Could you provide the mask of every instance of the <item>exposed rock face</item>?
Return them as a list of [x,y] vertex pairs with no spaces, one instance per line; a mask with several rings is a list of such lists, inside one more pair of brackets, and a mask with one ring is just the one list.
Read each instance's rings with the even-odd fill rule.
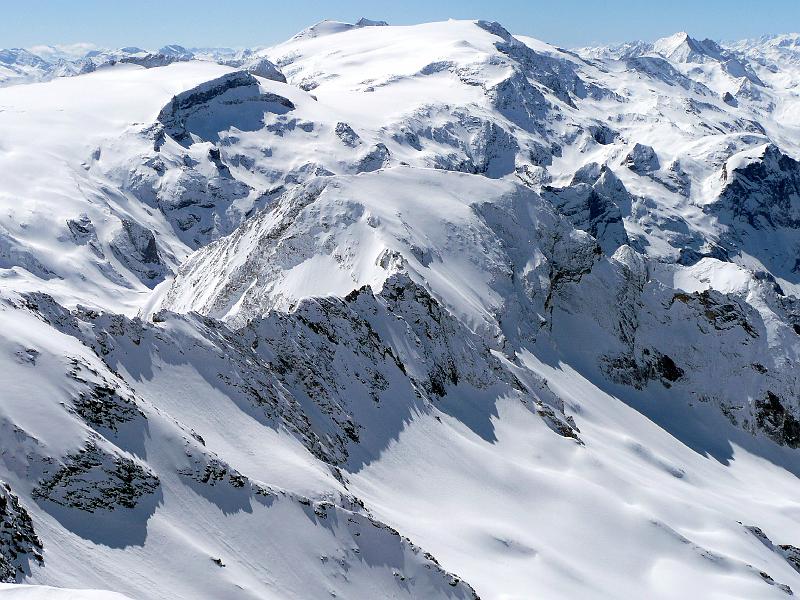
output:
[[220,132],[233,126],[241,130],[250,131],[263,127],[263,117],[265,112],[283,114],[294,109],[294,104],[286,98],[271,93],[261,94],[258,82],[253,75],[242,71],[238,71],[208,82],[175,96],[159,113],[158,120],[164,127],[166,133],[181,144],[190,145],[193,139],[216,141]]
[[661,180],[665,187],[671,191],[675,192],[687,197],[689,196],[691,188],[691,180],[688,174],[682,168],[680,161],[676,160],[670,164],[665,178]]
[[[525,187],[472,175],[435,171],[426,171],[424,180],[414,178],[413,171],[395,168],[353,178],[320,178],[283,194],[274,205],[232,236],[206,248],[192,258],[166,296],[165,308],[184,311],[190,305],[217,319],[224,316],[237,326],[265,314],[265,308],[290,305],[290,300],[276,292],[289,271],[305,268],[321,242],[317,230],[327,232],[322,253],[333,261],[328,275],[344,293],[367,282],[382,281],[392,272],[395,261],[385,260],[392,251],[399,252],[415,271],[423,273],[441,260],[436,254],[426,251],[422,231],[429,226],[425,211],[411,215],[389,209],[394,203],[425,202],[430,190],[446,191],[446,198],[429,206],[441,213],[441,225],[450,229],[450,242],[438,252],[457,253],[476,244],[488,251],[478,262],[488,287],[502,291],[503,302],[495,308],[501,323],[510,323],[506,336],[535,336],[554,288],[587,272],[600,255],[600,248],[588,234],[573,229],[566,220],[557,215],[550,204]],[[371,264],[354,263],[348,241],[350,234],[361,230],[369,240],[388,228],[396,238]],[[202,297],[189,297],[186,293],[194,279],[207,280]],[[480,330],[489,335],[500,335],[497,322],[488,316]],[[462,186],[471,182],[481,186],[482,193],[456,193]],[[391,181],[380,199],[373,191],[375,184]],[[239,258],[229,274],[224,258],[235,253]],[[229,302],[234,295],[238,298],[235,308]],[[520,245],[519,238],[534,242]],[[309,214],[325,216],[306,219]],[[284,248],[294,249],[284,256]]]
[[593,138],[598,144],[605,145],[612,144],[618,140],[620,136],[619,132],[615,130],[603,123],[593,124],[587,128]]
[[363,156],[356,168],[357,172],[368,172],[375,171],[386,166],[388,164],[390,157],[390,152],[384,143],[379,143]]
[[756,401],[756,425],[779,444],[795,448],[800,447],[800,420],[786,409],[778,396],[771,391],[767,391],[765,398]]
[[[688,293],[671,287],[659,272],[663,268],[649,263],[629,247],[623,245],[611,259],[612,271],[602,262],[578,280],[565,283],[554,293],[552,334],[556,339],[569,340],[591,330],[592,345],[584,349],[573,347],[567,352],[582,357],[573,359],[594,361],[611,381],[659,395],[655,382],[692,401],[715,404],[732,424],[754,434],[763,433],[781,445],[796,447],[798,442],[798,406],[792,400],[797,394],[797,382],[793,375],[787,376],[786,364],[794,364],[792,354],[775,358],[769,345],[771,335],[793,340],[793,303],[787,301],[780,287],[768,278],[756,279],[749,289],[725,294],[712,289]],[[718,365],[708,356],[725,356],[725,369],[733,369],[722,384],[716,377]],[[684,273],[724,264],[707,257],[691,267],[677,267]],[[784,324],[773,328],[775,316]],[[740,269],[729,264],[732,273]],[[756,310],[754,305],[768,308]]]
[[494,107],[511,122],[526,130],[535,130],[540,129],[542,120],[549,111],[550,106],[541,91],[531,84],[522,71],[517,68],[512,70],[512,75],[488,89],[487,94]]
[[[133,56],[124,56],[120,58],[118,62],[125,64],[135,64],[147,68],[151,68],[162,67],[180,61],[191,60],[192,56],[188,55],[166,54],[159,52],[157,53],[147,53],[143,55]],[[114,64],[111,60],[109,64]]]
[[188,453],[191,461],[191,465],[178,471],[181,476],[186,477],[197,483],[207,485],[212,487],[218,485],[228,485],[234,488],[242,488],[249,483],[247,478],[221,460],[215,457],[209,457],[205,455],[197,456]]
[[[377,541],[390,542],[390,547],[397,546],[406,560],[406,566],[394,564],[393,575],[402,582],[414,577],[413,571],[420,570],[415,563],[421,560],[423,574],[427,571],[434,582],[434,589],[443,583],[446,589],[439,589],[437,593],[465,600],[480,600],[479,596],[468,583],[442,568],[434,556],[417,546],[409,539],[403,536],[395,529],[365,514],[339,507],[332,503],[323,501],[314,504],[312,509],[315,516],[323,521],[336,519],[342,517],[346,520],[348,527],[358,539],[363,539],[359,545],[365,549]],[[347,556],[346,561],[355,561],[360,560],[361,549],[357,548],[358,551]],[[327,562],[331,557],[323,556],[323,562]]]
[[64,465],[51,475],[40,481],[32,494],[36,499],[49,501],[64,507],[92,513],[98,510],[113,511],[123,509],[133,509],[142,497],[152,494],[157,490],[160,484],[158,477],[136,462],[122,456],[110,454],[91,443],[78,452],[67,456]]
[[796,570],[800,573],[800,548],[789,544],[781,544],[779,547],[781,551],[786,559],[792,566]]
[[75,242],[81,245],[88,245],[96,256],[100,258],[104,258],[104,253],[101,245],[98,239],[95,227],[90,218],[85,214],[75,219],[68,219],[67,226]]
[[689,294],[678,292],[673,297],[673,302],[677,301],[694,308],[698,315],[706,321],[717,331],[724,331],[739,328],[752,338],[759,338],[758,332],[748,319],[747,310],[738,299],[732,298],[713,290],[706,290],[699,293]]
[[624,165],[639,175],[644,175],[652,173],[660,168],[660,164],[657,156],[653,148],[644,144],[636,143],[625,159]]
[[356,27],[372,27],[389,26],[388,22],[383,20],[373,20],[362,17],[355,24]]
[[[368,458],[356,442],[363,422],[362,444],[387,443],[383,435],[397,433],[392,429],[376,433],[390,422],[401,428],[399,405],[410,403],[425,410],[424,388],[442,372],[455,372],[462,389],[467,381],[481,386],[513,381],[512,377],[476,338],[476,357],[463,347],[463,335],[449,329],[462,327],[420,287],[400,276],[386,292],[399,316],[394,317],[387,300],[364,288],[344,299],[311,299],[291,313],[275,313],[236,332],[211,319],[160,313],[154,323],[86,310],[68,311],[43,294],[29,296],[21,309],[37,314],[62,333],[77,337],[107,363],[126,369],[145,364],[154,348],[162,356],[180,356],[225,388],[226,397],[252,403],[241,408],[255,416],[254,408],[264,410],[263,424],[290,430],[318,456],[337,463],[348,455],[336,456],[336,436],[346,440],[359,461]],[[309,498],[253,480],[207,449],[203,437],[150,406],[137,406],[134,398],[124,399],[121,381],[112,382],[106,367],[92,366],[86,358],[73,362],[68,378],[94,394],[91,398],[74,400],[81,417],[105,436],[58,461],[46,456],[35,459],[44,474],[32,495],[40,506],[83,537],[94,538],[96,528],[144,526],[142,504],[149,508],[163,486],[160,476],[179,481],[225,512],[252,511],[254,506],[276,511],[300,511],[301,521],[293,524],[299,530],[321,523],[350,542],[345,547],[326,545],[320,560],[349,571],[362,561],[380,560],[398,581],[421,586],[440,597],[475,600],[478,594],[464,581],[441,568],[434,558],[395,530],[371,516],[360,499],[340,494]],[[161,447],[165,456],[174,456],[174,472],[159,472],[141,460],[132,460],[107,447],[132,420],[147,419],[157,431],[164,427],[171,432]],[[7,556],[25,566],[21,543],[31,541],[30,560],[41,559],[41,546],[15,500],[6,505],[0,487],[0,523],[12,522],[17,543],[6,553],[0,526],[0,567]],[[405,315],[425,338],[400,342],[403,352],[391,346],[408,334],[409,323],[399,315]],[[571,433],[570,425],[551,408],[544,417]],[[309,357],[303,351],[313,350],[317,359],[307,373],[296,368]],[[93,527],[83,528],[75,512],[91,512]],[[452,383],[449,374],[445,392],[432,384],[440,394],[435,401],[446,402]],[[374,422],[366,406],[359,406],[359,388],[365,392],[363,399],[375,407]],[[386,396],[388,382],[392,391],[405,390],[405,397]],[[102,543],[118,545],[121,539],[101,537]],[[342,372],[350,373],[359,380],[349,385]],[[491,362],[489,370],[484,363],[471,364],[472,359]],[[381,379],[381,372],[389,373],[394,382]],[[166,468],[162,456],[150,458]],[[337,468],[336,474],[345,485],[347,481]],[[143,544],[144,536],[128,543]]]
[[553,92],[558,99],[574,107],[573,97],[585,97],[587,93],[583,82],[569,62],[538,53],[512,36],[507,30],[498,23],[494,22],[479,21],[478,26],[501,38],[501,42],[496,42],[495,46],[499,51],[515,61],[521,66],[525,75],[545,86]]
[[482,122],[478,127],[470,140],[468,149],[471,165],[470,172],[481,174],[491,177],[501,177],[513,171],[514,164],[513,159],[519,149],[519,145],[515,137],[503,128],[491,122]]
[[344,144],[350,147],[355,147],[361,143],[361,139],[358,135],[347,123],[340,122],[335,125],[335,133]]
[[800,163],[783,153],[774,145],[768,145],[759,153],[755,153],[752,158],[745,158],[740,164],[726,167],[722,174],[726,182],[722,193],[714,204],[712,210],[717,213],[727,211],[731,226],[736,226],[735,222],[744,223],[757,230],[782,227],[796,229],[800,229]]
[[234,227],[243,216],[231,206],[247,198],[253,191],[247,184],[231,176],[229,163],[233,163],[236,157],[220,156],[220,149],[213,149],[207,156],[207,162],[199,165],[187,159],[186,164],[175,165],[173,172],[174,176],[163,177],[146,165],[132,175],[130,184],[133,192],[149,204],[158,207],[173,226],[178,237],[193,248],[203,245]]
[[756,257],[774,274],[795,281],[800,277],[800,259],[797,254],[800,249],[800,163],[783,153],[775,145],[768,145],[762,148],[744,152],[730,159],[723,167],[722,176],[725,183],[719,197],[704,209],[716,217],[727,229],[720,240],[730,254],[749,254]]
[[[434,168],[483,175],[493,178],[499,178],[515,171],[515,158],[522,150],[519,140],[506,128],[493,121],[483,119],[461,109],[451,111],[446,122],[430,124],[431,116],[426,110],[419,111],[412,122],[395,135],[395,139],[420,151],[429,143],[449,149],[432,156],[429,161]],[[530,144],[529,159],[537,164],[547,164],[552,162],[552,155],[549,149],[537,144]]]
[[[236,331],[217,321],[161,312],[155,320],[170,325],[166,334],[153,325],[115,315],[64,311],[48,298],[31,299],[30,306],[62,331],[71,333],[108,360],[135,369],[154,347],[165,356],[181,347],[184,358],[199,365],[233,397],[261,415],[265,423],[281,424],[314,454],[333,464],[355,466],[371,461],[413,412],[436,409],[458,417],[472,414],[466,424],[487,439],[494,437],[489,417],[497,397],[518,397],[560,435],[577,439],[576,427],[563,415],[563,403],[543,387],[525,386],[494,356],[485,341],[457,320],[421,286],[413,282],[405,273],[390,275],[378,294],[366,286],[342,298],[303,299],[290,313],[272,312]],[[128,506],[158,485],[136,462],[107,454],[92,444],[78,454],[67,457],[65,466],[38,487],[37,497],[88,510],[96,506],[110,510],[115,502]],[[74,364],[69,376],[84,384],[84,390],[74,401],[75,411],[99,432],[113,435],[146,418],[132,393],[94,372],[86,364]],[[197,461],[180,473],[198,482],[238,478],[212,459]],[[222,357],[179,333],[189,327],[225,351]],[[99,490],[100,500],[90,495],[85,483],[90,472],[107,481]],[[473,398],[468,405],[460,406],[460,396]],[[130,487],[120,484],[129,472]]]
[[[82,390],[73,400],[73,405],[75,412],[94,428],[116,432],[127,424],[137,420],[146,418],[137,405],[134,395],[128,390],[124,390],[120,384],[112,382],[102,376],[88,365],[76,359],[72,359],[73,367],[69,374],[71,378],[86,385],[86,389]],[[101,380],[99,381],[87,381],[84,377]]]
[[0,583],[15,583],[30,572],[30,562],[43,564],[42,549],[42,543],[36,533],[30,516],[6,482],[0,481]]
[[151,287],[163,280],[169,270],[164,263],[160,254],[153,232],[133,220],[123,219],[120,231],[116,234],[111,243],[111,248],[116,258],[125,266],[136,274],[142,282]]
[[[492,354],[484,342],[455,319],[423,288],[403,274],[390,276],[378,295],[367,287],[354,291],[343,300],[321,299],[301,302],[290,315],[277,312],[247,326],[255,334],[256,350],[300,403],[334,463],[349,462],[350,466],[369,460],[412,411],[424,409],[430,403],[447,413],[460,414],[468,408],[459,406],[458,396],[480,397],[485,404],[471,406],[480,413],[491,408],[493,399],[504,394],[528,398],[533,409],[538,401]],[[552,423],[560,422],[565,435],[577,437],[563,416],[551,413]],[[468,422],[483,435],[492,436],[489,422]]]
[[610,256],[621,246],[630,243],[624,226],[620,206],[625,207],[628,212],[634,198],[609,168],[592,163],[578,170],[569,186],[561,188],[545,187],[543,196],[555,206],[558,211],[566,216],[575,227],[587,232],[597,239],[604,253]]
[[262,53],[254,51],[250,49],[245,49],[238,52],[232,57],[219,58],[219,63],[245,71],[253,75],[266,79],[286,83],[286,78],[277,66]]
[[[767,536],[761,528],[753,525],[744,525],[745,529],[749,531],[754,537],[771,551],[783,557],[795,571],[800,572],[800,549],[790,544],[783,544],[777,545]],[[784,591],[791,595],[793,595],[790,587],[783,584]],[[762,577],[770,577],[762,572]]]

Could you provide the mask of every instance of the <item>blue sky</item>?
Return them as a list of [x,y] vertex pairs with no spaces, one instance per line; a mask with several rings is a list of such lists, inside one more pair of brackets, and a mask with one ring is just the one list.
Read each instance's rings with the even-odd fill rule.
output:
[[378,1],[342,0],[337,1],[289,0],[279,2],[260,0],[215,0],[0,0],[0,47],[91,42],[104,47],[135,45],[151,48],[167,44],[233,46],[269,45],[285,39],[309,24],[327,18],[352,22],[362,16],[386,20],[393,24],[407,24],[451,18],[498,20],[514,33],[530,35],[565,47],[639,39],[650,40],[684,29],[697,38],[733,39],[800,30],[800,0],[548,0],[461,0],[457,1],[413,0]]

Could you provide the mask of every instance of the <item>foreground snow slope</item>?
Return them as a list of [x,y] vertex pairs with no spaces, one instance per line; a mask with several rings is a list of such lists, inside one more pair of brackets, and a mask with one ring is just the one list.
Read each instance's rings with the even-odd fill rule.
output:
[[51,587],[47,586],[25,585],[0,584],[0,591],[6,597],[15,599],[30,600],[129,600],[127,596],[103,590],[77,590]]
[[783,598],[800,588],[800,404],[800,275],[800,189],[795,48],[790,37],[724,45],[679,34],[660,41],[570,52],[509,32],[494,22],[454,21],[399,28],[364,20],[356,24],[321,22],[272,49],[202,55],[177,47],[93,57],[89,74],[0,89],[0,385],[0,581],[40,585],[2,589],[3,593],[53,598],[72,593],[39,586],[111,590],[133,598]]

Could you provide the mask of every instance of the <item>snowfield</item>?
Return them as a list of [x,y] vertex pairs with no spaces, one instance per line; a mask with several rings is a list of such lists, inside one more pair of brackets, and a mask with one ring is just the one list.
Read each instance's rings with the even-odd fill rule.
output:
[[298,599],[785,598],[800,590],[800,40],[796,34],[722,44],[679,33],[659,41],[566,51],[485,21],[452,21],[400,27],[363,19],[355,24],[324,21],[271,48],[76,51],[51,47],[0,53],[0,595],[23,599],[164,598]]

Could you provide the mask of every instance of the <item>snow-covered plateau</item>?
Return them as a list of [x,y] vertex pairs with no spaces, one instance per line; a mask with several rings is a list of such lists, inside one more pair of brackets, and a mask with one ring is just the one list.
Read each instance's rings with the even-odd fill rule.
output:
[[247,49],[127,48],[84,52],[54,46],[0,52],[0,596],[27,600],[164,599],[591,599],[784,598],[800,591],[800,35],[784,35],[731,43],[695,39],[683,32],[652,43],[564,50],[484,21],[453,21],[407,26],[364,20],[354,24],[323,21],[275,47]]

